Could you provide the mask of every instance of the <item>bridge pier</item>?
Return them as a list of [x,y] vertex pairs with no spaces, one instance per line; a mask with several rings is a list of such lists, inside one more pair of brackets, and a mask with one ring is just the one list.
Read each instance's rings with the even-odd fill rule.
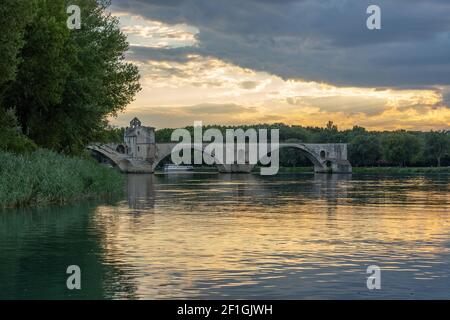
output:
[[137,164],[139,165],[135,165],[129,166],[124,170],[121,169],[121,172],[127,173],[140,174],[153,174],[155,171],[152,165],[148,164],[149,165],[145,165]]
[[347,160],[338,160],[332,161],[328,160],[322,166],[314,165],[314,172],[317,173],[322,173],[343,174],[348,174],[352,173],[352,167],[349,161]]

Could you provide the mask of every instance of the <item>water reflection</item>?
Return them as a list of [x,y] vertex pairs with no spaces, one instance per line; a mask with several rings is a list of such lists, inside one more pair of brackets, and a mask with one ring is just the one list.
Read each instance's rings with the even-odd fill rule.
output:
[[129,174],[127,177],[127,191],[128,205],[130,209],[134,209],[136,213],[143,210],[151,211],[154,207],[155,203],[154,195],[155,191],[154,175],[133,174]]
[[[301,175],[270,178],[244,175],[196,175],[155,176],[141,177],[139,182],[147,185],[132,190],[153,190],[148,194],[128,194],[129,198],[140,204],[141,216],[125,215],[111,223],[110,218],[118,208],[102,207],[96,212],[94,223],[113,231],[103,238],[108,248],[105,259],[117,264],[127,264],[134,275],[137,296],[143,298],[247,298],[319,298],[406,297],[448,297],[446,286],[450,272],[448,265],[449,217],[448,178],[411,177],[399,179],[394,177],[372,178],[330,175]],[[370,293],[365,286],[366,277],[365,268],[372,263],[383,268],[383,291]],[[128,210],[122,204],[118,206],[120,213]]]
[[[116,202],[0,213],[0,298],[17,297],[60,298],[288,298],[450,298],[450,205],[448,176],[398,176],[280,175],[276,177],[261,177],[257,175],[209,174],[188,174],[172,175],[127,175],[127,197]],[[65,287],[65,269],[68,264],[82,264],[84,289],[79,293],[68,293]],[[365,268],[372,263],[382,267],[382,290],[377,292],[367,291]]]
[[[123,273],[117,265],[107,264],[102,261],[102,242],[97,228],[92,230],[90,220],[97,206],[94,202],[62,207],[54,207],[0,212],[0,299],[98,299],[111,298],[113,284],[110,279],[118,281],[115,285],[118,292],[122,295],[133,299],[133,281],[127,281]],[[66,285],[67,276],[66,271],[69,265],[79,265],[82,271],[82,291],[68,291]]]

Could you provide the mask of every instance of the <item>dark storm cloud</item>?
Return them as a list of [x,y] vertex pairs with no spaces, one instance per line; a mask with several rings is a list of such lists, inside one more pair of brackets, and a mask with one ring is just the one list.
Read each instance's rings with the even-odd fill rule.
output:
[[[171,24],[184,23],[197,27],[200,31],[198,38],[200,45],[196,48],[186,49],[201,54],[214,56],[248,68],[266,71],[287,78],[298,78],[328,82],[339,85],[412,87],[450,84],[450,1],[446,0],[321,0],[286,0],[280,1],[258,0],[243,1],[233,0],[173,0],[169,1],[135,0],[113,0],[113,8]],[[382,30],[372,32],[366,28],[366,7],[375,3],[382,8]],[[163,49],[153,55],[160,58],[166,55],[176,60],[185,55],[187,51]]]

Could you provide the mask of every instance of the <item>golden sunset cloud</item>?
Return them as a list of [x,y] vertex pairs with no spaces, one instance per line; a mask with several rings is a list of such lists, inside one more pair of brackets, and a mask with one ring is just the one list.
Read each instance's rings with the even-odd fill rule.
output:
[[363,87],[341,87],[330,84],[298,79],[284,79],[269,72],[247,69],[215,57],[192,53],[182,53],[178,59],[153,59],[151,55],[146,59],[133,59],[133,51],[140,47],[150,47],[165,50],[186,46],[198,46],[197,28],[186,25],[171,25],[125,14],[120,16],[124,31],[135,45],[131,49],[130,60],[139,66],[142,78],[141,82],[143,89],[134,102],[116,119],[111,119],[112,124],[126,126],[130,118],[137,116],[147,124],[158,128],[186,126],[191,125],[194,120],[200,120],[207,124],[241,124],[282,122],[307,126],[322,126],[331,119],[342,128],[350,128],[358,124],[372,130],[415,129],[419,130],[448,129],[450,125],[450,109],[445,105],[442,88],[416,89],[377,88]]

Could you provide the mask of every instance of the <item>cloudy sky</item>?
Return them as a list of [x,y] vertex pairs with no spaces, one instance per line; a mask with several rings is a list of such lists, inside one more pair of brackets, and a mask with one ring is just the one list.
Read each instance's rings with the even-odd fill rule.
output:
[[[143,89],[125,112],[111,122],[117,125],[126,125],[135,114],[146,124],[159,128],[192,125],[194,120],[200,120],[207,124],[233,124],[282,122],[293,124],[324,126],[328,120],[333,120],[341,129],[359,125],[371,129],[450,129],[450,0],[444,0],[214,0],[113,0],[111,11],[120,18],[122,29],[128,36],[130,47],[127,59],[139,65]],[[367,8],[372,3],[381,7],[382,30],[369,30],[366,26]]]

